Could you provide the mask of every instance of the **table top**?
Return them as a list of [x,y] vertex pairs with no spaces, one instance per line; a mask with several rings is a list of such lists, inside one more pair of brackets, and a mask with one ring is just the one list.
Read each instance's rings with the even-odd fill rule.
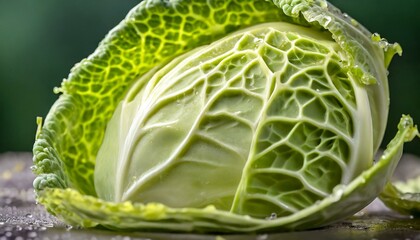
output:
[[[387,239],[420,240],[420,219],[399,215],[386,208],[379,200],[375,200],[372,204],[351,218],[323,228],[305,231],[280,233],[236,235],[216,235],[182,234],[134,232],[116,232],[100,229],[77,229],[67,225],[47,212],[41,205],[36,204],[32,184],[34,177],[30,170],[32,163],[32,155],[28,153],[2,153],[0,157],[0,240],[17,239],[15,240],[32,239],[106,239],[120,240],[173,239],[186,240],[190,239],[215,240],[243,240],[252,239],[259,240],[282,239],[370,239]],[[418,174],[420,161],[417,157],[410,155],[404,155],[404,159],[397,170],[396,177],[401,178],[409,177],[407,173]],[[415,173],[411,169],[416,169]]]

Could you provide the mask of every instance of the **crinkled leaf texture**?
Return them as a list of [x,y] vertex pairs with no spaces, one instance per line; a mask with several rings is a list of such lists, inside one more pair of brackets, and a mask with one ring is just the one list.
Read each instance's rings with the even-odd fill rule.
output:
[[218,232],[241,232],[287,230],[318,227],[349,216],[364,207],[379,194],[398,162],[404,143],[416,130],[410,117],[404,116],[399,125],[399,131],[380,160],[373,166],[373,157],[383,137],[388,111],[388,88],[386,69],[393,55],[401,50],[398,44],[390,44],[368,31],[325,1],[315,0],[287,1],[169,1],[147,0],[141,2],[100,44],[96,51],[73,68],[69,76],[56,91],[62,93],[51,109],[43,125],[40,119],[34,150],[34,171],[37,175],[34,185],[38,199],[52,213],[72,224],[91,227],[99,224],[113,229]]

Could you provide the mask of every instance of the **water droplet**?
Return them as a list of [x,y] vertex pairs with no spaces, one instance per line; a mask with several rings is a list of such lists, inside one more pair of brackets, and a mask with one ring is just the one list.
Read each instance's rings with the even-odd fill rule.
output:
[[388,42],[384,41],[382,41],[382,40],[378,42],[379,46],[382,48],[386,48],[388,46]]
[[365,212],[361,211],[357,212],[354,216],[359,217],[361,217],[365,215]]
[[4,202],[6,205],[10,205],[12,203],[12,199],[10,198],[5,198]]
[[6,232],[11,231],[14,229],[10,226],[6,226],[4,230]]
[[263,41],[263,39],[259,38],[255,38],[254,41],[254,43],[259,44],[261,44]]
[[268,239],[268,234],[261,234],[263,235],[258,235],[256,239],[259,240],[264,240]]
[[0,226],[4,225],[5,223],[6,222],[0,221]]
[[47,227],[43,226],[42,226],[38,228],[38,231],[43,231],[47,230]]
[[325,16],[324,19],[324,23],[325,25],[323,26],[328,26],[332,20],[333,19],[329,16]]
[[351,24],[355,27],[356,27],[360,24],[354,19],[351,19]]
[[334,187],[332,195],[334,201],[339,201],[344,193],[345,187],[345,186],[340,184],[335,187]]
[[46,222],[42,224],[42,227],[46,229],[47,228],[55,227],[54,226],[54,224],[50,222],[51,223]]
[[69,231],[74,227],[70,225],[66,225],[66,227],[65,227],[67,231]]
[[269,220],[273,220],[277,219],[277,214],[275,213],[271,213],[271,215],[265,219]]
[[31,213],[27,213],[25,216],[25,217],[30,218],[34,217],[33,216]]
[[30,238],[36,238],[37,237],[37,233],[35,232],[28,232],[28,235],[26,235]]

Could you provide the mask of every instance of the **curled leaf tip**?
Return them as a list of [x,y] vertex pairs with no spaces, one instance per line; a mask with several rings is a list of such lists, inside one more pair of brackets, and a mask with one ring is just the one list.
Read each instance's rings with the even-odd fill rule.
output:
[[395,54],[398,54],[400,57],[402,54],[402,48],[399,43],[389,43],[387,39],[381,37],[379,33],[373,33],[371,37],[372,41],[378,45],[384,52],[384,64],[387,69],[391,61]]
[[38,116],[36,119],[37,128],[35,136],[35,139],[38,139],[42,129],[43,118]]
[[53,89],[53,93],[56,94],[58,94],[63,93],[63,89],[60,87],[54,87]]
[[409,116],[411,115],[403,115],[398,126],[398,128],[400,131],[404,131],[404,129],[407,129],[404,140],[405,142],[409,142],[413,140],[416,136],[419,137],[420,137],[420,135],[418,131],[417,125],[414,125],[413,119]]

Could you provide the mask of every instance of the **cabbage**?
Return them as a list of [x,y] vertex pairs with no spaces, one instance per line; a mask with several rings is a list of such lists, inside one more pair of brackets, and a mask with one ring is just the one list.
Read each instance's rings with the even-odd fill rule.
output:
[[[391,44],[377,34],[372,34],[355,21],[324,0],[238,1],[186,1],[145,0],[133,9],[124,20],[107,35],[94,53],[75,66],[68,77],[56,91],[60,96],[43,122],[39,117],[34,153],[35,188],[38,201],[46,206],[47,210],[70,224],[85,227],[101,225],[110,229],[197,232],[244,232],[304,229],[323,226],[350,216],[364,207],[380,194],[390,179],[401,155],[404,142],[412,140],[418,133],[410,116],[403,115],[395,137],[377,163],[373,161],[385,131],[389,102],[387,68],[394,54],[402,54],[399,44]],[[414,203],[408,206],[408,210],[418,208],[419,200],[414,197]],[[401,196],[394,194],[389,198],[389,202],[401,201]]]

